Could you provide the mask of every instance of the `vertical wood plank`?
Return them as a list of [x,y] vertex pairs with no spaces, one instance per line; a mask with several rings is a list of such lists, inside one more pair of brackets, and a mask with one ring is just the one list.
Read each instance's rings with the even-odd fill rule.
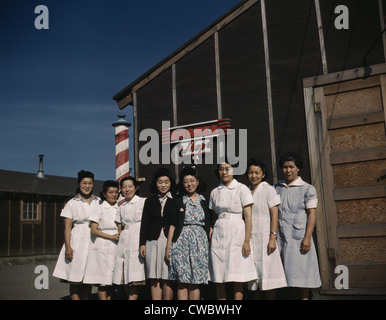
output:
[[336,228],[337,226],[337,216],[333,190],[334,190],[333,181],[333,174],[329,159],[329,156],[331,152],[330,147],[329,134],[328,136],[326,117],[327,112],[326,103],[324,97],[324,87],[320,87],[314,89],[315,101],[320,107],[320,112],[317,113],[317,122],[320,153],[320,166],[323,179],[323,190],[326,214],[326,220],[328,236],[328,247],[332,250],[336,260],[335,266],[340,264],[340,259],[338,241]]
[[139,162],[138,137],[139,139],[138,130],[138,115],[137,110],[138,106],[137,99],[137,94],[135,91],[132,96],[133,98],[133,122],[134,142],[134,147],[135,157],[134,155],[135,162],[134,160],[135,167],[134,171],[135,173],[135,178],[139,178]]
[[219,41],[219,39],[218,32],[215,32],[214,37],[215,56],[215,60],[216,80],[216,89],[217,103],[217,107],[218,119],[222,119],[223,115],[222,114],[222,108],[221,87],[221,79],[220,62]]
[[319,0],[315,0],[315,8],[317,20],[318,28],[319,39],[321,55],[322,62],[323,74],[328,74],[327,58],[326,57],[325,47],[324,40],[323,27],[320,7]]
[[319,200],[317,210],[317,216],[316,231],[318,251],[318,257],[321,277],[322,279],[322,288],[331,288],[332,284],[330,275],[332,274],[328,257],[328,247],[327,232],[326,219],[324,215],[326,211],[324,201],[321,167],[319,155],[319,146],[317,124],[313,100],[313,87],[303,89],[304,94],[305,110],[307,132],[310,167],[312,183],[316,190]]
[[269,122],[269,130],[271,147],[271,151],[272,171],[273,183],[277,183],[277,171],[276,156],[275,135],[273,113],[271,81],[270,66],[268,36],[266,16],[265,1],[266,0],[262,0],[261,3],[262,27],[263,33],[263,41],[264,47],[265,65],[266,79],[267,95],[267,99]]
[[381,89],[382,101],[382,105],[384,113],[385,118],[385,124],[384,122],[385,128],[385,133],[386,131],[386,75],[384,74],[380,76]]

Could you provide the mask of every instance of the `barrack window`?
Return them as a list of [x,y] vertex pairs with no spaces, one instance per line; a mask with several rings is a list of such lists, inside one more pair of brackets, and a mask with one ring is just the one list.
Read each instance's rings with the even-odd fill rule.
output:
[[36,201],[23,201],[22,208],[22,213],[21,220],[24,221],[38,221],[39,219],[39,203]]

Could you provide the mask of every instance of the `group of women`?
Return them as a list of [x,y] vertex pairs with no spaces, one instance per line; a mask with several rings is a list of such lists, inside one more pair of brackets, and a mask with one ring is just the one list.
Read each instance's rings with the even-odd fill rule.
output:
[[[70,284],[71,299],[88,298],[92,285],[98,285],[98,299],[112,299],[112,285],[123,285],[129,299],[138,299],[141,286],[150,283],[151,299],[174,299],[174,283],[177,283],[177,299],[200,299],[202,285],[214,282],[217,299],[227,299],[229,285],[235,300],[243,299],[244,289],[248,288],[254,297],[274,298],[276,288],[291,287],[300,299],[307,299],[311,288],[321,287],[316,251],[312,236],[316,220],[317,195],[313,186],[303,181],[299,175],[302,164],[300,156],[288,152],[280,158],[279,165],[285,178],[273,186],[267,184],[267,170],[264,163],[251,159],[248,163],[246,175],[249,182],[249,187],[237,181],[233,174],[232,165],[226,162],[219,164],[215,172],[221,183],[211,191],[209,201],[201,194],[203,184],[195,167],[184,167],[180,173],[178,187],[168,169],[160,168],[155,172],[151,186],[152,195],[147,198],[138,196],[138,183],[134,177],[123,178],[119,184],[114,181],[105,181],[100,200],[92,194],[94,175],[84,170],[78,173],[79,190],[77,195],[67,203],[61,214],[65,219],[65,240],[53,275]],[[119,189],[124,199],[118,203]]]

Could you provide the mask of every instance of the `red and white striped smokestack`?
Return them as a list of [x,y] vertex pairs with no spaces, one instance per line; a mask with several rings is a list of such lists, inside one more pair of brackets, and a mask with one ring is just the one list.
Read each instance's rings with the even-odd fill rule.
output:
[[129,158],[129,127],[132,125],[124,119],[127,116],[123,115],[118,115],[119,120],[111,125],[115,128],[115,135],[116,157],[116,179],[119,183],[121,179],[130,175]]

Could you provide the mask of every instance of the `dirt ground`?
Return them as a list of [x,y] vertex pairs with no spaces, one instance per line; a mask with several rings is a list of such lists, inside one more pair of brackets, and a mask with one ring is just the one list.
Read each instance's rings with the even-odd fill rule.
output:
[[[68,285],[60,283],[59,279],[52,277],[52,273],[55,267],[56,261],[54,258],[42,258],[42,260],[30,260],[26,259],[3,259],[0,264],[0,300],[54,300],[67,299],[69,294]],[[42,272],[35,273],[35,268],[40,265],[48,266],[49,274],[48,289],[37,289],[35,286],[35,280]]]
[[[0,258],[0,300],[69,300],[69,285],[60,282],[60,280],[52,276],[56,264],[57,256],[39,256],[35,257]],[[311,300],[333,300],[342,299],[347,300],[380,299],[384,301],[385,297],[364,297],[342,296],[339,297],[319,295],[318,290],[313,290]],[[41,271],[35,271],[36,266],[47,266],[49,275],[48,280],[48,289],[37,289],[35,286],[35,280],[42,275]],[[121,287],[117,287],[113,298],[121,300],[126,298]],[[140,293],[141,300],[150,300],[149,294],[150,290],[148,287],[144,287],[141,295]],[[209,286],[206,293],[207,300],[215,299],[213,288]],[[92,291],[91,299],[97,299],[97,288],[93,286]],[[281,298],[286,300],[288,297],[282,295]],[[246,293],[245,297],[248,301],[248,296]]]

